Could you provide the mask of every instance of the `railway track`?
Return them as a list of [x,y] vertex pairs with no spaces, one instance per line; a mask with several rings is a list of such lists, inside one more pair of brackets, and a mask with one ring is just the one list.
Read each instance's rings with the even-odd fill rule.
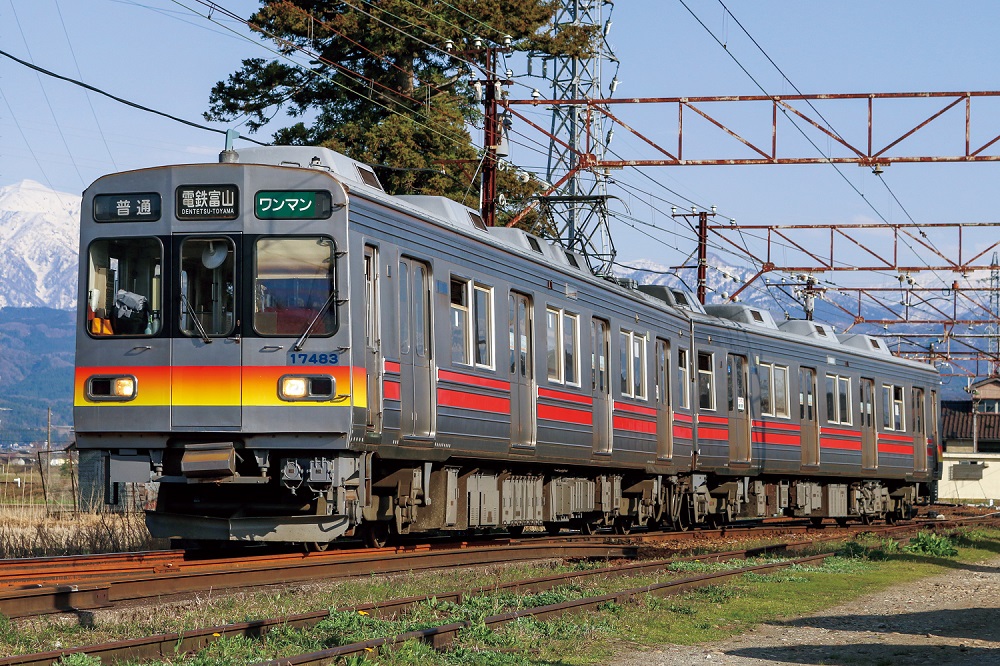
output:
[[[637,535],[623,544],[620,537],[605,539],[567,537],[560,539],[539,539],[537,543],[510,542],[502,546],[482,545],[436,553],[416,548],[368,550],[297,557],[301,561],[312,559],[318,573],[338,564],[347,568],[366,562],[369,566],[361,575],[371,574],[374,561],[405,563],[401,568],[390,564],[378,568],[384,572],[481,564],[553,557],[634,558],[643,543],[662,543],[669,535],[685,539],[735,531],[731,528],[717,531]],[[492,591],[538,592],[586,578],[634,575],[661,571],[673,563],[686,560],[717,561],[794,552],[805,548],[816,549],[821,543],[844,540],[860,530],[833,529],[829,535],[815,535],[813,539],[731,551],[637,562],[611,567],[509,582],[484,588],[436,593],[432,595],[402,598],[340,609],[392,617],[432,598],[461,604],[462,599]],[[262,636],[276,626],[307,628],[329,616],[328,610],[286,617],[267,619],[170,634],[51,652],[0,659],[0,666],[50,664],[64,654],[84,652],[108,662],[124,659],[155,659],[201,649],[222,636]],[[623,604],[642,594],[670,595],[704,585],[718,584],[749,571],[764,571],[798,562],[816,561],[831,556],[831,552],[783,562],[691,577],[595,597],[497,615],[484,620],[489,627],[529,615],[539,618],[594,608],[609,601]],[[272,664],[316,664],[413,639],[425,640],[442,647],[452,641],[466,623],[454,623],[285,659]],[[905,541],[906,535],[929,529],[943,531],[966,525],[995,524],[997,515],[946,521],[929,521],[893,526],[863,529]],[[147,566],[155,561],[168,564],[170,552],[156,552],[140,559]],[[786,525],[775,529],[801,531],[806,526]],[[40,560],[38,564],[50,569],[55,564]],[[163,579],[175,580],[174,572],[168,572]],[[117,555],[113,560],[128,562],[129,558]],[[22,560],[14,564],[23,568],[29,564]],[[82,561],[72,565],[87,570]],[[342,572],[338,577],[360,575]],[[286,561],[296,559],[286,554]],[[389,550],[397,551],[389,558]]]
[[[201,592],[232,590],[326,579],[341,579],[368,575],[553,558],[635,558],[644,546],[676,547],[671,550],[682,551],[697,547],[697,542],[744,537],[767,538],[796,534],[805,536],[804,545],[843,538],[859,531],[872,530],[872,526],[818,527],[785,521],[754,527],[733,527],[685,532],[653,532],[622,536],[563,536],[405,545],[389,548],[348,550],[319,553],[276,553],[196,559],[180,551],[153,551],[142,553],[9,560],[0,563],[0,614],[13,618],[108,608],[120,604],[151,599],[177,598]],[[917,521],[903,525],[879,528],[888,532],[903,534],[924,527],[956,527],[961,521]]]

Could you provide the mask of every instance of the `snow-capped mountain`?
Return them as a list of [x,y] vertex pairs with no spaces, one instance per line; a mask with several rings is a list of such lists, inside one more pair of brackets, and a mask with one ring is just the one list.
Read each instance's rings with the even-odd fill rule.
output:
[[42,306],[61,309],[71,308],[75,306],[78,258],[79,221],[81,196],[54,191],[34,181],[26,180],[20,183],[0,188],[0,306],[27,307]]

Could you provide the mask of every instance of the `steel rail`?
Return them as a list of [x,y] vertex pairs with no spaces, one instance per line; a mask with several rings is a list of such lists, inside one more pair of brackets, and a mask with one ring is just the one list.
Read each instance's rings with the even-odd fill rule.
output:
[[0,590],[0,614],[13,618],[104,608],[120,603],[154,598],[175,597],[207,590],[225,590],[309,581],[319,578],[332,579],[366,576],[376,573],[394,573],[419,570],[450,568],[472,564],[489,564],[551,558],[594,558],[635,557],[637,546],[629,543],[615,544],[591,539],[587,541],[550,541],[478,546],[463,549],[407,550],[378,549],[346,554],[334,553],[329,557],[301,556],[285,561],[256,561],[250,564],[216,561],[205,567],[180,567],[157,574],[145,574],[92,583]]

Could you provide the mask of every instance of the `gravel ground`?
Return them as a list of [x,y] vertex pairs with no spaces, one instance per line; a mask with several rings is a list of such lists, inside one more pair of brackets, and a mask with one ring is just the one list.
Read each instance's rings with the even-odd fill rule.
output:
[[954,570],[938,576],[892,588],[810,616],[763,624],[754,630],[721,642],[689,646],[664,645],[656,649],[622,656],[613,666],[687,666],[691,664],[722,664],[728,666],[745,666],[765,664],[875,664],[884,666],[930,664],[942,664],[964,666],[1000,664],[1000,623],[997,618],[1000,605],[1000,557],[975,564],[956,564]]

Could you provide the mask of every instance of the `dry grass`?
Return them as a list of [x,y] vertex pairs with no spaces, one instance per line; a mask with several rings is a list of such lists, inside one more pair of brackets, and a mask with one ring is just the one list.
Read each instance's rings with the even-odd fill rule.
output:
[[136,551],[167,547],[167,543],[152,538],[147,531],[142,512],[124,513],[64,513],[57,515],[46,515],[45,507],[0,507],[0,559]]

